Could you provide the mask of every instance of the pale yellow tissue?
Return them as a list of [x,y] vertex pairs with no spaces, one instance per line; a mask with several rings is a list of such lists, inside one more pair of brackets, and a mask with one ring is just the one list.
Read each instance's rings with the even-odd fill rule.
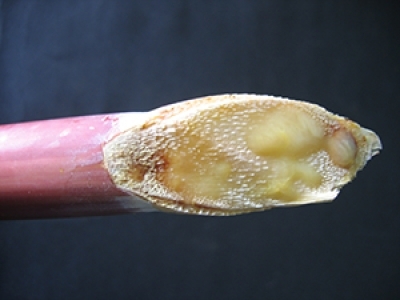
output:
[[277,109],[271,112],[262,120],[254,122],[256,123],[250,130],[247,139],[248,148],[257,155],[264,156],[283,156],[288,155],[298,157],[306,155],[320,147],[324,131],[323,126],[308,113],[303,111],[294,109],[291,110]]

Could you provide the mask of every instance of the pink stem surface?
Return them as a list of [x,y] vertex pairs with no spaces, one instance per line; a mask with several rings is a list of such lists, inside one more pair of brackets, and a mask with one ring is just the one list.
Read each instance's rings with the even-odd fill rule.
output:
[[120,130],[118,126],[120,118],[135,117],[128,114],[101,115],[22,123],[0,126],[0,219],[12,219],[101,215],[131,212],[136,210],[130,197],[115,186],[103,165],[102,145]]

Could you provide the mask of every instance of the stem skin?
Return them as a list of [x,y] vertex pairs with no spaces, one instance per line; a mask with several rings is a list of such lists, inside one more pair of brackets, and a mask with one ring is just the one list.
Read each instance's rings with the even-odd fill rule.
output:
[[120,120],[135,119],[137,113],[101,115],[22,123],[0,126],[0,219],[12,219],[65,217],[116,214],[131,212],[140,209],[133,198],[115,186],[103,165],[103,155],[102,148],[104,144],[121,130]]

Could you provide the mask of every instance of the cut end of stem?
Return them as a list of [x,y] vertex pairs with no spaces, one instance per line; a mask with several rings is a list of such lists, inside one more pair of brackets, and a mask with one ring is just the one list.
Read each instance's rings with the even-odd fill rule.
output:
[[264,210],[276,206],[288,206],[333,200],[342,186],[352,180],[357,172],[381,147],[378,137],[371,131],[362,128],[353,122],[328,112],[319,106],[304,102],[267,96],[247,95],[223,95],[201,98],[175,104],[152,111],[143,122],[119,134],[104,146],[104,162],[114,183],[124,191],[147,200],[160,210],[206,215],[231,215]]

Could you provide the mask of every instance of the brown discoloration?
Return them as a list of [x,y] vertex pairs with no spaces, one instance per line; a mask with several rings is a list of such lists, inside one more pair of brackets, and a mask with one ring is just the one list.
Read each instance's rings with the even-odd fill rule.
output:
[[167,150],[168,149],[161,149],[157,151],[156,151],[152,157],[151,159],[155,161],[156,161],[155,166],[155,175],[157,180],[161,182],[163,182],[165,177],[165,175],[168,171],[169,166],[170,164],[168,159]]
[[[147,129],[154,125],[159,124],[165,120],[167,120],[180,114],[189,111],[194,108],[194,109],[198,109],[200,107],[215,104],[215,97],[211,96],[207,96],[209,97],[204,97],[168,105],[157,109],[153,110],[151,116],[148,121],[145,122],[141,127],[141,129]],[[224,95],[219,97],[228,99],[236,97],[233,95]]]
[[147,173],[149,168],[145,166],[138,164],[132,164],[130,169],[128,170],[127,171],[127,176],[129,176],[131,180],[138,182],[140,182],[144,180],[144,177],[146,173]]
[[[212,215],[229,215],[263,210],[276,206],[288,206],[332,200],[337,194],[341,186],[350,181],[372,155],[370,144],[375,143],[375,148],[380,148],[379,139],[371,133],[368,139],[358,125],[348,120],[330,113],[318,106],[303,102],[265,96],[243,95],[225,95],[197,99],[164,107],[149,113],[149,118],[136,127],[122,133],[104,147],[106,165],[115,183],[122,188],[149,201],[160,209],[185,213]],[[350,135],[355,142],[357,155],[347,157],[346,149],[353,149],[351,145],[346,148]],[[288,142],[284,145],[278,141],[286,136]]]
[[153,111],[153,113],[152,117],[141,126],[141,129],[145,130],[152,126],[172,117],[177,115],[199,104],[199,103],[203,103],[206,102],[202,99],[198,99],[200,100],[196,100],[186,101],[183,106],[178,103],[179,104],[174,104],[163,107],[160,108]]

